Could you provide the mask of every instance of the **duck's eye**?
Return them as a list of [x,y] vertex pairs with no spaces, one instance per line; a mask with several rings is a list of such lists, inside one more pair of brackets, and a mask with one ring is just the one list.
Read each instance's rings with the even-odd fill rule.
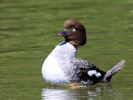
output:
[[72,32],[76,32],[76,29],[74,28],[73,27]]

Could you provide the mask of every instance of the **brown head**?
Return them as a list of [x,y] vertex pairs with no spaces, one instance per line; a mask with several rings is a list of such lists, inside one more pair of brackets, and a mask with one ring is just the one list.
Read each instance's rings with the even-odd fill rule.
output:
[[75,44],[73,45],[81,46],[86,44],[86,31],[84,25],[80,22],[77,20],[69,19],[65,21],[64,24],[64,31],[59,33],[59,34],[57,35],[62,36],[66,39],[64,40],[68,42]]

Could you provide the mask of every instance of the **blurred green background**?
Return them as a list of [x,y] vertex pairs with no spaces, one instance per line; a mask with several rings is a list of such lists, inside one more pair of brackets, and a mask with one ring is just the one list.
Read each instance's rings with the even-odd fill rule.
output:
[[[63,38],[56,37],[56,35],[59,31],[63,30],[63,24],[66,19],[71,18],[77,19],[81,21],[86,27],[88,35],[87,39],[88,43],[84,46],[79,48],[77,56],[86,59],[95,64],[101,69],[106,70],[110,68],[120,60],[125,58],[126,64],[123,70],[113,78],[112,83],[111,83],[114,90],[120,92],[121,100],[132,100],[133,96],[132,94],[133,88],[133,79],[132,81],[133,73],[132,67],[133,63],[133,26],[133,0],[50,0],[0,0],[0,100],[37,100],[41,99],[41,89],[45,87],[45,83],[41,76],[41,67],[43,62],[46,57],[50,52],[57,44],[63,40]],[[101,98],[96,100],[103,100],[106,98]]]

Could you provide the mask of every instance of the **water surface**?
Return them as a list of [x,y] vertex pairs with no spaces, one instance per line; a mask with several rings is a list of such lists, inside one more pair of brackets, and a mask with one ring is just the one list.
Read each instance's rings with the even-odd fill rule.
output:
[[118,92],[113,90],[111,86],[111,84],[100,84],[98,85],[85,87],[72,89],[71,88],[67,89],[69,88],[58,88],[60,87],[56,88],[58,87],[48,88],[43,88],[41,93],[42,99],[43,100],[102,100],[100,99],[105,100],[117,100],[124,99],[123,95],[122,94]]
[[[132,100],[133,96],[132,92],[133,90],[133,79],[132,81],[133,73],[132,67],[133,63],[133,33],[133,4],[132,0],[96,0],[98,1],[92,0],[57,0],[38,0],[0,0],[0,100],[52,100]],[[75,18],[81,20],[86,26],[88,34],[88,42],[86,46],[79,48],[77,55],[78,57],[86,59],[95,64],[101,69],[106,70],[110,68],[118,62],[119,60],[124,59],[126,60],[126,64],[123,70],[114,77],[110,85],[104,84],[99,84],[92,86],[84,88],[74,89],[65,88],[61,87],[50,87],[46,85],[41,76],[41,68],[43,61],[50,52],[57,44],[64,39],[56,37],[56,34],[63,29],[63,21],[68,18]]]

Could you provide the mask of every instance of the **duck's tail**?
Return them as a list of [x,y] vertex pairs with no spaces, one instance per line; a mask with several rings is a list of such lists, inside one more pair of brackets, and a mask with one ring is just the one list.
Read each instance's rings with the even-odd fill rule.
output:
[[114,74],[115,74],[123,68],[125,62],[126,61],[122,59],[121,61],[117,63],[114,67],[107,71],[105,75],[104,74],[103,82],[110,82],[111,79]]

